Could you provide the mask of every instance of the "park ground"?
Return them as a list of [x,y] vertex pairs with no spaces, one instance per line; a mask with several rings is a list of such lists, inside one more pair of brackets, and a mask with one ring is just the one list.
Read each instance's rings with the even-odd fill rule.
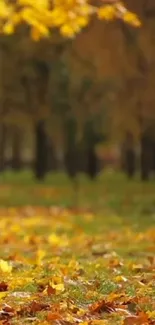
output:
[[0,176],[0,283],[0,324],[11,325],[39,324],[68,325],[74,324],[91,325],[120,324],[124,325],[145,324],[155,324],[155,188],[154,181],[142,184],[139,180],[129,181],[123,175],[114,173],[109,171],[99,176],[98,180],[92,182],[83,176],[79,176],[78,192],[75,193],[74,188],[65,175],[61,174],[49,175],[44,183],[36,183],[29,171],[16,174],[6,172]]

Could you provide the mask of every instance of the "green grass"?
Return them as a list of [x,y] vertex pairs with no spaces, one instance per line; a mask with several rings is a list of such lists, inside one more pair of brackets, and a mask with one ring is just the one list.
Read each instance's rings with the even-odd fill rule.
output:
[[61,173],[49,174],[46,178],[44,182],[40,183],[35,180],[32,173],[28,171],[13,173],[10,170],[0,175],[0,206],[21,206],[25,205],[36,206],[53,206],[53,205],[65,207],[75,206],[92,209],[96,211],[113,211],[116,215],[124,215],[131,216],[136,221],[141,216],[142,221],[146,223],[154,219],[155,213],[155,182],[142,183],[138,178],[129,182],[124,174],[106,172],[100,175],[96,181],[92,182],[84,175],[79,175],[79,188],[76,195],[72,183],[65,174]]

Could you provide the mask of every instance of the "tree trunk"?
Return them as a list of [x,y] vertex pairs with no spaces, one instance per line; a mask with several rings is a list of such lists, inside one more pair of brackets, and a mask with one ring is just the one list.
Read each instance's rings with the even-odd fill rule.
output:
[[122,149],[123,147],[123,168],[128,177],[130,178],[134,177],[136,170],[136,155],[134,146],[134,142],[132,134],[128,132],[126,135],[124,143]]
[[47,146],[48,142],[47,135],[45,129],[45,123],[44,121],[40,121],[36,124],[35,131],[36,138],[35,147],[35,154],[36,152],[35,159],[35,175],[38,180],[43,180],[45,176],[47,171],[48,155],[48,148]]
[[64,143],[65,149],[65,165],[67,173],[70,178],[75,179],[77,175],[79,169],[78,162],[79,160],[77,138],[77,121],[74,119],[76,118],[71,118],[67,120],[64,126],[64,133],[65,145]]
[[125,169],[126,173],[130,179],[131,178],[134,177],[136,169],[136,160],[134,148],[132,151],[132,149],[128,149],[127,151],[126,149],[125,157],[126,155],[125,160],[126,160],[125,163]]
[[57,170],[57,160],[54,146],[50,139],[48,139],[47,157],[47,171],[50,172],[56,170]]
[[94,146],[93,146],[89,148],[87,154],[87,172],[88,176],[92,179],[95,179],[97,175],[98,171],[97,168],[98,170],[97,165],[97,158]]
[[3,123],[0,127],[0,171],[3,171],[5,168],[5,153],[6,145],[7,133],[7,129],[5,125]]
[[155,172],[155,141],[153,141],[152,155],[152,161],[153,159],[152,166],[152,170],[154,174]]
[[22,141],[22,133],[20,129],[16,126],[15,126],[13,130],[12,147],[12,168],[16,171],[20,170],[22,162],[21,161],[21,157]]
[[78,160],[76,148],[71,147],[67,149],[65,155],[65,165],[67,173],[68,174],[70,178],[74,179],[77,175],[78,171],[78,164],[77,166]]
[[152,142],[150,138],[147,134],[146,134],[142,136],[141,141],[141,179],[144,180],[144,181],[149,179],[150,177],[153,165],[152,162]]

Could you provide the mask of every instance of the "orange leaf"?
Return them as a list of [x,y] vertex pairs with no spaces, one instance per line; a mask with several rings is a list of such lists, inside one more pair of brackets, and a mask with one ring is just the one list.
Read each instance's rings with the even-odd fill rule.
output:
[[106,302],[105,300],[100,300],[102,301],[99,301],[95,303],[92,304],[92,306],[91,304],[89,308],[91,312],[96,313],[105,312],[110,313],[115,311],[115,306],[114,304],[110,302]]
[[3,308],[3,311],[10,313],[14,313],[15,312],[13,308],[10,306],[6,304],[5,304]]
[[149,319],[147,314],[143,312],[141,312],[137,315],[139,316],[130,316],[125,318],[123,325],[141,325],[148,324]]
[[47,317],[47,321],[57,320],[61,320],[62,318],[60,314],[55,312],[50,312],[52,311],[48,312]]

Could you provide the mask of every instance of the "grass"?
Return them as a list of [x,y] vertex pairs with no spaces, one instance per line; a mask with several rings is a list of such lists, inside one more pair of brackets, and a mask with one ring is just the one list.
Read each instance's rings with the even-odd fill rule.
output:
[[[155,212],[155,198],[154,194],[155,182],[143,183],[137,179],[134,181],[127,181],[125,175],[107,172],[100,175],[97,181],[93,182],[89,181],[89,179],[83,175],[79,175],[79,189],[77,197],[79,205],[84,206],[98,208],[102,209],[108,207],[118,212],[129,211],[139,212],[143,214],[151,214]],[[8,171],[0,175],[0,205],[10,206],[15,205],[37,205],[39,201],[39,205],[48,206],[55,204],[60,206],[66,206],[73,205],[75,200],[72,183],[65,174],[58,173],[50,174],[46,177],[45,181],[41,183],[36,181],[33,176],[29,171],[14,173]]]
[[[96,182],[91,182],[81,174],[79,178],[79,189],[78,198],[75,198],[72,185],[64,174],[49,175],[44,183],[36,183],[32,176],[29,172],[14,174],[8,172],[0,176],[0,227],[1,231],[0,244],[0,310],[5,312],[4,303],[10,306],[4,318],[8,325],[30,324],[41,325],[53,324],[58,325],[82,324],[86,325],[121,324],[128,324],[128,317],[132,318],[129,324],[134,324],[135,319],[138,324],[154,324],[155,318],[155,303],[153,298],[155,294],[155,280],[154,276],[155,264],[155,229],[154,225],[155,217],[155,207],[154,182],[142,184],[138,179],[134,181],[127,181],[124,175],[107,172],[99,177]],[[74,202],[78,203],[78,209],[73,208]],[[7,287],[4,291],[4,282]],[[109,303],[112,309],[108,309]]]

